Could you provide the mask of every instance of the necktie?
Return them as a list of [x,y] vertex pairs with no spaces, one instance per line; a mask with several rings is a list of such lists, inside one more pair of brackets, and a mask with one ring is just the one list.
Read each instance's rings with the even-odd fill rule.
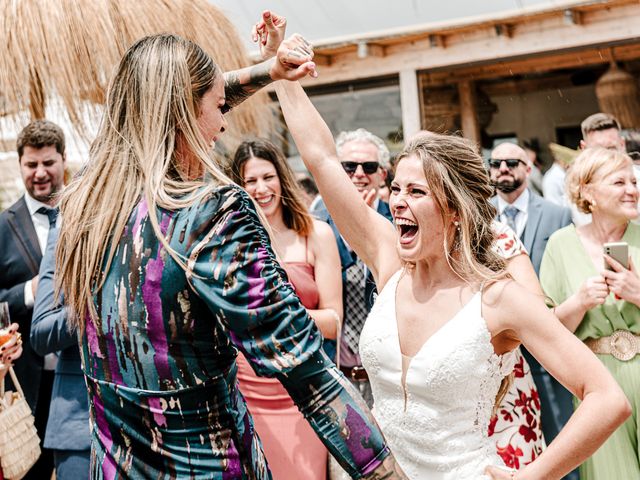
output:
[[353,352],[357,354],[359,350],[359,338],[367,316],[367,311],[365,299],[365,287],[364,283],[365,269],[363,262],[356,258],[354,264],[347,268],[346,274],[345,303],[345,319],[343,327],[344,336],[347,344]]
[[41,207],[35,212],[38,213],[43,214],[47,216],[49,221],[49,225],[50,229],[55,227],[56,222],[58,215],[58,209],[56,208],[51,208]]
[[507,224],[516,234],[518,234],[516,226],[515,220],[519,211],[519,208],[509,205],[504,209],[503,214],[507,220]]

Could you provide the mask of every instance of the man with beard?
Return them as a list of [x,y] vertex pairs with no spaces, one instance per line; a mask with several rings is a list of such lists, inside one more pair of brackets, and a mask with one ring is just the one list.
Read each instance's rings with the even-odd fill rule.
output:
[[491,179],[497,190],[497,194],[491,201],[498,210],[498,220],[510,226],[522,240],[528,252],[537,274],[549,236],[557,230],[571,223],[571,214],[569,209],[554,204],[531,192],[528,188],[528,177],[531,171],[529,157],[523,149],[513,143],[504,143],[499,145],[492,151],[489,163]]
[[[38,120],[27,125],[18,135],[17,148],[20,172],[26,191],[25,195],[0,215],[0,302],[8,302],[11,320],[19,324],[23,337],[29,340],[34,301],[38,287],[38,272],[50,229],[54,228],[57,220],[56,194],[63,188],[65,160],[65,141],[63,131],[55,124],[45,120]],[[44,437],[48,417],[57,358],[54,353],[43,357],[35,352],[29,342],[25,342],[23,354],[14,367],[28,403],[34,413],[36,425],[41,441]],[[53,471],[53,455],[51,450],[45,448],[40,458],[24,479],[49,479]]]
[[[528,177],[531,171],[530,158],[523,149],[513,143],[502,143],[492,151],[489,163],[490,177],[498,194],[490,200],[498,210],[497,220],[510,226],[516,233],[525,245],[537,275],[547,242],[551,234],[571,223],[571,213],[569,209],[554,204],[528,190]],[[523,348],[523,352],[529,364],[540,396],[541,404],[542,429],[547,443],[552,441],[569,418],[573,410],[571,394],[546,372],[544,368]]]

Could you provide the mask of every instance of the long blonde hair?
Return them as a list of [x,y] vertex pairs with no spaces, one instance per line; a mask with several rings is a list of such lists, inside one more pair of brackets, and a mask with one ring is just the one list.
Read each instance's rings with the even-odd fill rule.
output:
[[[216,187],[230,182],[208,153],[208,147],[197,125],[200,101],[222,71],[197,44],[175,35],[163,34],[145,37],[133,44],[123,56],[108,89],[105,110],[96,139],[90,148],[90,159],[83,173],[71,183],[62,196],[61,211],[64,220],[57,245],[57,292],[63,291],[66,305],[71,306],[70,324],[83,332],[87,313],[94,321],[97,316],[92,297],[101,289],[115,253],[109,246],[122,235],[130,214],[142,198],[148,203],[150,221],[155,234],[175,261],[185,269],[185,262],[168,244],[160,229],[155,211],[157,207],[174,210],[189,206],[203,197]],[[178,163],[176,147],[179,138],[199,163],[207,178],[189,179],[182,173]]]

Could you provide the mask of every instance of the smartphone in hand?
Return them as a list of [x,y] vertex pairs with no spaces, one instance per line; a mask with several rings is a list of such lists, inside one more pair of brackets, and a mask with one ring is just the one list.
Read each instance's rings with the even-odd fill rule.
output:
[[[629,256],[628,251],[628,244],[625,242],[610,242],[603,244],[603,250],[604,254],[608,255],[622,265],[625,269],[629,269],[629,264],[628,260]],[[613,270],[605,259],[604,264],[605,269],[609,270]]]

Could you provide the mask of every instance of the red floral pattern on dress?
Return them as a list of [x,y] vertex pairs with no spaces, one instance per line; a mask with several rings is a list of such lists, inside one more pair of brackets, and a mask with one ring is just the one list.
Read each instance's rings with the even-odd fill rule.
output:
[[[497,452],[508,468],[520,469],[535,460],[542,452],[546,446],[542,435],[540,419],[540,398],[528,365],[518,348],[513,375],[513,381],[511,386],[491,420],[489,426],[488,436],[495,439]],[[503,224],[494,221],[494,230],[496,234],[496,241],[493,249],[506,260],[518,255],[527,253],[522,243],[511,229]]]
[[502,448],[498,447],[498,453],[501,457],[507,467],[511,468],[520,469],[520,464],[519,457],[522,457],[523,453],[520,448],[515,448],[511,445],[507,445],[506,447]]

